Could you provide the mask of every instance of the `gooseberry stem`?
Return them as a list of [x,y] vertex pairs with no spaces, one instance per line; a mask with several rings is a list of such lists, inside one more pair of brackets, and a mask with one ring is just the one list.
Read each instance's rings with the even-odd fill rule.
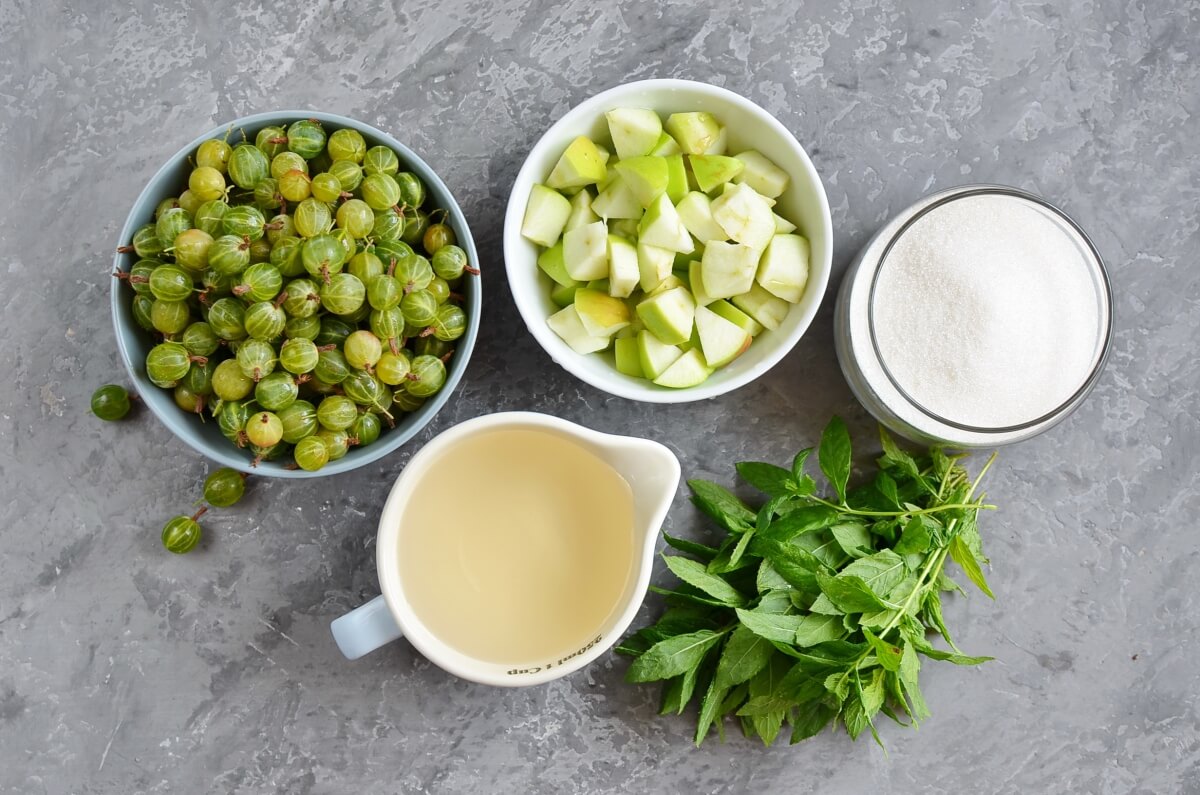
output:
[[191,521],[196,521],[208,511],[208,507],[206,505],[202,505],[191,517]]

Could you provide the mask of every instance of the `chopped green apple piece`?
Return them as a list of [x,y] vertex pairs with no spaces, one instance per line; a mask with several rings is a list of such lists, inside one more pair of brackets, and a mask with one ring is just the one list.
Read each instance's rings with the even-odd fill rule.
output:
[[621,298],[630,296],[639,283],[640,277],[639,260],[637,250],[633,243],[622,237],[609,234],[608,240],[609,280],[609,294],[614,297]]
[[695,249],[687,254],[681,253],[676,253],[672,269],[681,272],[681,277],[686,278],[689,266],[692,261],[698,261],[702,259],[704,251],[704,245],[694,240]]
[[704,154],[717,140],[721,132],[721,125],[711,113],[703,112],[674,113],[668,117],[665,127],[676,141],[685,154]]
[[598,196],[592,203],[592,211],[604,219],[641,219],[644,208],[634,192],[621,176],[619,172],[614,168],[613,173],[614,177],[607,186],[602,188]]
[[555,190],[540,184],[536,184],[531,188],[521,231],[521,235],[539,245],[548,247],[553,245],[561,235],[572,209],[571,202]]
[[724,155],[726,151],[728,136],[726,127],[721,126],[716,137],[710,145],[705,149],[704,154],[709,155]]
[[706,193],[710,192],[724,184],[730,182],[741,173],[744,167],[743,163],[735,158],[722,155],[689,155],[688,160],[697,184],[700,190]]
[[755,283],[747,293],[735,296],[731,299],[733,304],[767,329],[772,331],[778,329],[790,310],[791,304],[771,294]]
[[796,230],[797,226],[775,212],[774,217],[776,234],[788,234]]
[[715,313],[739,326],[752,336],[756,336],[763,330],[763,326],[725,299],[710,304],[708,308]]
[[759,258],[759,250],[743,244],[734,244],[721,241],[711,241],[706,247],[701,266],[701,274],[705,292],[714,299],[732,297],[749,291],[753,285]]
[[588,189],[582,189],[570,199],[571,210],[566,220],[564,231],[569,231],[601,220],[592,209],[593,196]]
[[654,383],[664,387],[679,388],[686,388],[698,385],[708,378],[713,370],[707,365],[700,348],[693,348],[682,355],[655,379]]
[[653,297],[661,293],[681,287],[687,288],[688,286],[685,280],[680,278],[675,272],[669,271],[667,275],[660,281],[659,285],[646,295],[647,298]]
[[547,325],[566,342],[576,353],[587,354],[606,349],[610,342],[609,337],[592,335],[587,332],[575,305],[571,304],[548,318]]
[[714,220],[711,208],[711,201],[706,194],[697,191],[688,193],[676,206],[676,210],[681,220],[687,229],[696,239],[705,243],[714,240],[722,241],[727,239],[727,235],[721,226]]
[[607,112],[605,116],[617,156],[620,160],[649,154],[657,145],[663,132],[660,118],[656,111],[640,108],[617,108]]
[[647,154],[666,157],[681,154],[682,151],[674,138],[666,132],[663,132],[655,145]]
[[558,285],[551,291],[550,297],[554,304],[560,307],[566,307],[573,304],[577,290],[581,288],[580,284],[576,283],[568,286]]
[[546,181],[548,187],[558,189],[577,187],[600,182],[605,179],[607,172],[604,158],[594,142],[583,135],[573,140],[557,163]]
[[606,166],[611,157],[611,153],[601,144],[595,144],[597,152],[599,153],[601,160]]
[[620,160],[614,167],[637,198],[642,207],[649,207],[658,197],[666,192],[669,177],[667,163],[665,158],[654,156],[640,156]]
[[584,328],[590,336],[601,337],[609,337],[630,323],[630,311],[624,301],[594,289],[584,288],[576,291],[574,304]]
[[693,261],[689,263],[688,272],[688,285],[698,306],[702,307],[710,304],[718,300],[707,293],[703,286],[702,261]]
[[638,304],[637,313],[647,328],[666,344],[680,344],[690,337],[693,327],[696,304],[690,292],[681,286],[676,288],[657,293]]
[[538,266],[544,272],[555,282],[561,286],[573,286],[579,283],[570,276],[566,269],[563,254],[563,244],[560,242],[542,252],[537,259]]
[[698,307],[696,311],[695,324],[704,358],[709,367],[718,368],[730,362],[747,349],[752,339],[751,335],[744,329],[705,307]]
[[610,283],[608,278],[591,280],[582,286],[588,289],[593,290],[608,294]]
[[642,290],[649,293],[659,286],[667,276],[671,274],[675,253],[670,250],[647,244],[639,239],[636,249],[639,272],[639,283]]
[[758,266],[756,280],[766,291],[790,303],[798,303],[803,295],[809,274],[810,248],[808,240],[802,236],[789,234],[774,235],[764,252]]
[[670,200],[665,194],[661,194],[648,208],[643,216],[639,225],[639,240],[648,244],[683,253],[690,253],[695,249],[692,239]]
[[672,203],[676,203],[684,197],[688,191],[688,178],[683,155],[675,154],[664,158],[668,167],[668,182],[666,192]]
[[745,184],[737,184],[726,189],[710,206],[714,220],[721,226],[730,239],[760,251],[768,244],[775,233],[775,224],[772,211],[762,196]]
[[626,375],[640,378],[644,376],[641,364],[639,346],[637,338],[632,337],[619,338],[614,341],[615,364],[618,371]]
[[565,267],[571,278],[580,281],[604,278],[608,275],[607,248],[608,228],[603,222],[595,222],[567,232],[563,235],[563,253]]
[[788,174],[777,166],[770,160],[756,150],[749,150],[735,156],[746,165],[735,181],[747,184],[762,195],[771,198],[775,198],[781,195],[787,188],[790,180]]
[[641,369],[645,377],[652,379],[656,378],[678,359],[682,356],[682,352],[677,346],[664,343],[648,330],[642,330],[637,336],[638,349]]

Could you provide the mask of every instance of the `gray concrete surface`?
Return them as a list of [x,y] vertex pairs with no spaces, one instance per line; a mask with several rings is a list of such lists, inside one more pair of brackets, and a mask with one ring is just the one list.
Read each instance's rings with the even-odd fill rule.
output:
[[[1200,562],[1196,343],[1200,278],[1200,9],[1196,2],[1017,3],[1006,0],[924,3],[605,3],[450,0],[416,3],[73,3],[0,0],[0,710],[0,793],[667,792],[1200,792]],[[924,686],[935,717],[915,732],[884,726],[890,756],[838,734],[765,750],[739,737],[693,749],[690,719],[656,717],[656,692],[623,684],[624,660],[610,657],[549,687],[498,691],[453,680],[400,643],[353,665],[341,660],[328,635],[328,620],[374,594],[372,525],[391,480],[424,439],[468,417],[503,409],[534,409],[671,444],[689,474],[729,480],[736,459],[781,459],[812,441],[831,412],[843,413],[860,439],[873,429],[840,377],[831,342],[830,301],[792,356],[755,385],[702,405],[644,406],[601,395],[558,370],[524,331],[504,285],[499,235],[508,187],[532,141],[569,106],[614,83],[654,76],[690,77],[720,83],[765,105],[809,147],[833,206],[837,272],[883,219],[925,192],[971,181],[1015,184],[1060,202],[1092,234],[1112,269],[1118,329],[1111,363],[1097,391],[1076,415],[1048,435],[1004,451],[988,490],[1003,509],[984,525],[997,600],[954,598],[946,610],[966,650],[999,658],[982,668],[930,667]],[[197,133],[240,114],[298,105],[348,114],[393,131],[438,169],[463,203],[482,248],[487,297],[481,341],[460,392],[431,428],[404,451],[353,474],[307,483],[256,481],[242,506],[212,515],[203,552],[172,558],[158,544],[161,522],[196,499],[207,465],[148,416],[106,426],[86,413],[93,387],[121,375],[107,309],[111,252],[128,206],[159,163]],[[699,536],[703,525],[680,495],[668,529]]]

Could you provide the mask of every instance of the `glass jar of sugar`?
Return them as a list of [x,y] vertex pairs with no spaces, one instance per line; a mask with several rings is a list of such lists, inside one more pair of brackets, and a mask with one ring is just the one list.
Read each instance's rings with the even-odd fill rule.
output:
[[912,440],[968,448],[1007,444],[1037,435],[1064,419],[1083,401],[1100,377],[1112,340],[1112,292],[1102,259],[1084,232],[1067,215],[1035,195],[1002,186],[966,186],[927,196],[892,219],[863,247],[842,281],[835,316],[837,354],[844,374],[857,398],[887,428]]

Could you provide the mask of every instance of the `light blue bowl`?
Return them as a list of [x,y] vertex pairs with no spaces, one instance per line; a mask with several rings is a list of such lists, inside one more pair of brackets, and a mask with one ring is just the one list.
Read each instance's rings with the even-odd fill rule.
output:
[[[468,322],[465,334],[456,343],[455,352],[447,367],[447,379],[443,388],[417,411],[400,417],[395,428],[385,429],[378,440],[369,446],[351,449],[347,455],[315,472],[285,468],[290,459],[260,462],[255,468],[248,453],[233,446],[219,431],[216,420],[205,421],[176,407],[171,392],[154,386],[145,374],[144,361],[155,340],[135,322],[132,313],[133,290],[123,281],[114,279],[111,298],[113,320],[120,354],[142,400],[170,431],[198,452],[221,465],[252,474],[288,478],[304,478],[338,474],[368,464],[392,452],[416,435],[446,403],[466,368],[475,343],[481,312],[481,279],[467,275],[462,285]],[[335,114],[300,111],[279,111],[243,117],[209,130],[179,151],[155,174],[136,201],[121,232],[120,245],[127,245],[138,228],[153,221],[155,208],[163,199],[177,196],[186,188],[191,166],[188,161],[202,141],[232,132],[229,140],[239,142],[242,130],[252,142],[257,131],[266,126],[283,125],[302,119],[318,119],[329,133],[342,127],[360,131],[369,146],[386,145],[397,153],[403,170],[414,172],[427,186],[427,207],[447,210],[449,223],[472,264],[478,266],[478,257],[466,219],[446,185],[422,159],[391,136],[367,124]],[[131,253],[117,253],[113,269],[127,273],[138,257]]]

